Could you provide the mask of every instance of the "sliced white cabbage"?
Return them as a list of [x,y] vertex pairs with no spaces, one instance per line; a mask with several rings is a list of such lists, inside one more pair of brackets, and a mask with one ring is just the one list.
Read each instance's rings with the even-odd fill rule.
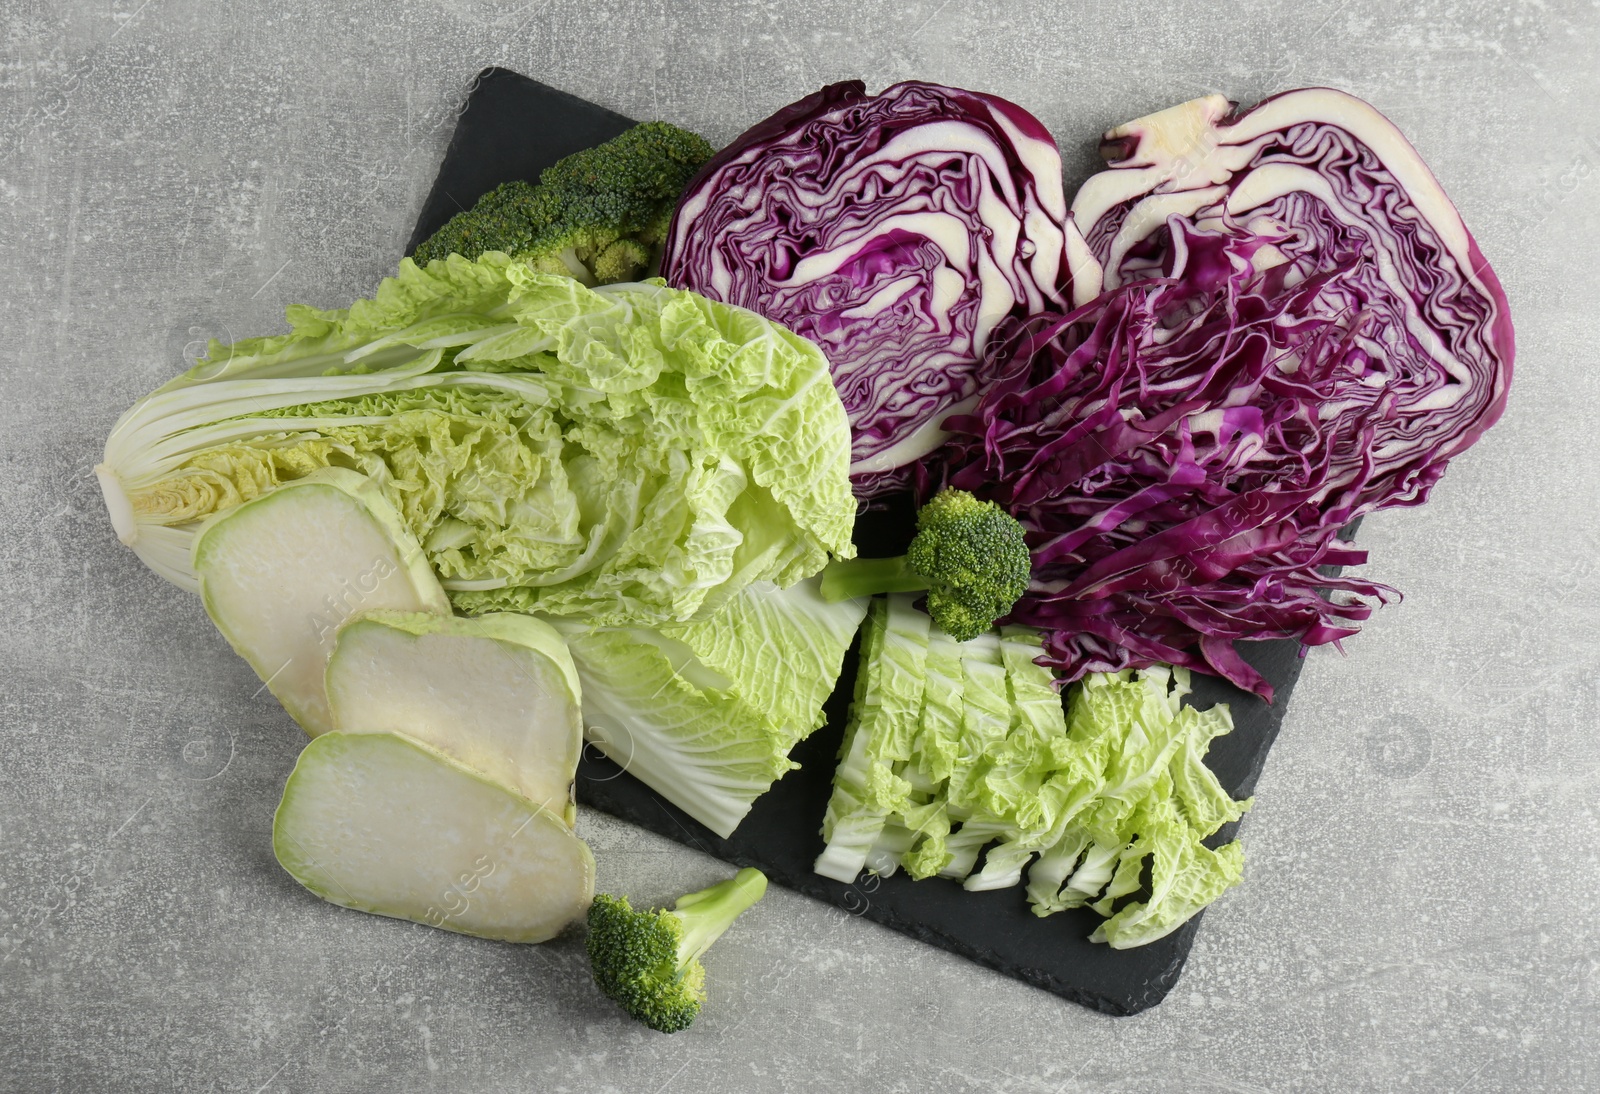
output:
[[586,912],[593,895],[594,861],[586,845],[572,833],[564,818],[424,744],[396,733],[334,733],[322,735],[308,744],[289,779],[274,821],[274,850],[281,865],[311,892],[337,905],[490,939],[528,943],[548,940]]
[[346,469],[329,468],[284,485],[211,521],[195,540],[193,561],[206,611],[233,647],[253,668],[294,719],[312,736],[333,728],[324,686],[324,671],[340,625],[357,612],[382,609],[449,614],[449,603],[415,540],[381,492],[367,477]]
[[565,642],[550,625],[525,615],[497,614],[468,619],[421,613],[377,612],[354,618],[341,629],[325,675],[333,728],[342,732],[399,732],[418,739],[553,812],[571,817],[570,793],[582,744],[579,680]]

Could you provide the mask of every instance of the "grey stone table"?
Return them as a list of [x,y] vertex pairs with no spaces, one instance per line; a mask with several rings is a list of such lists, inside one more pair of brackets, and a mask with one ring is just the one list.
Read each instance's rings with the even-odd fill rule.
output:
[[[1093,3],[563,3],[484,0],[209,5],[195,0],[0,1],[0,856],[0,1090],[28,1092],[237,1091],[1388,1091],[1600,1090],[1600,518],[1600,353],[1594,348],[1600,309],[1600,12],[1591,3]],[[508,948],[316,903],[273,863],[270,815],[303,738],[186,596],[146,571],[112,536],[90,468],[117,413],[179,369],[198,341],[276,331],[287,302],[340,305],[370,290],[403,244],[473,72],[500,63],[638,118],[665,118],[725,142],[749,122],[828,81],[859,75],[874,87],[912,76],[995,91],[1030,107],[1064,142],[1070,188],[1093,166],[1094,136],[1106,126],[1212,90],[1248,102],[1284,87],[1329,83],[1370,99],[1410,134],[1462,210],[1511,294],[1521,353],[1507,417],[1447,475],[1428,507],[1368,520],[1369,572],[1407,592],[1340,655],[1315,651],[1245,826],[1247,879],[1208,915],[1186,974],[1164,1005],[1133,1019],[1108,1019],[788,892],[774,891],[713,954],[710,1005],[692,1031],[668,1038],[632,1025],[587,982],[579,943]],[[658,899],[726,875],[720,863],[592,812],[581,820],[606,886]]]

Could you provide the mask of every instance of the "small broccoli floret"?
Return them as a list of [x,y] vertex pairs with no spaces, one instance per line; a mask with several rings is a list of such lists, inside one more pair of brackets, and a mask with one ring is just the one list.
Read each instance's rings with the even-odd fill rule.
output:
[[759,870],[745,868],[729,880],[680,898],[671,910],[635,911],[626,898],[597,894],[589,912],[587,946],[596,985],[634,1017],[657,1031],[671,1033],[687,1028],[697,1016],[705,997],[705,970],[698,959],[744,910],[762,899],[768,880]]
[[1021,525],[995,503],[982,501],[964,490],[946,489],[927,502],[917,513],[918,532],[904,556],[885,559],[854,559],[833,562],[824,572],[820,590],[825,599],[835,601],[878,593],[927,591],[927,610],[939,627],[957,641],[967,641],[987,631],[996,620],[1006,615],[1028,586],[1031,561]]
[[713,151],[703,138],[661,121],[638,125],[602,145],[567,156],[543,172],[537,185],[520,181],[503,184],[483,196],[471,209],[458,214],[416,249],[412,257],[420,266],[455,253],[474,261],[486,251],[499,251],[526,261],[540,272],[569,275],[590,285],[638,279],[650,267],[684,187]]

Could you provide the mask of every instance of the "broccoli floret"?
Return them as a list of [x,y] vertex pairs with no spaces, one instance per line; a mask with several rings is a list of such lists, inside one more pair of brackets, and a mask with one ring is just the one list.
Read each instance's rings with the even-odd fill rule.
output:
[[536,186],[522,181],[505,183],[486,194],[469,210],[459,213],[417,248],[412,257],[420,266],[455,253],[474,261],[486,251],[500,251],[530,263],[539,272],[570,275],[590,285],[638,279],[650,266],[682,191],[713,150],[703,138],[661,121],[637,125],[610,141],[566,157],[543,172]]
[[884,559],[855,559],[832,562],[823,573],[821,596],[832,601],[879,593],[927,591],[927,608],[935,623],[956,641],[968,641],[990,629],[995,620],[1006,615],[1028,586],[1031,561],[1021,525],[995,503],[982,501],[966,491],[947,488],[928,501],[917,513],[918,532],[904,556]]
[[705,997],[705,970],[698,959],[744,910],[762,899],[768,880],[759,870],[745,868],[729,880],[680,898],[671,910],[635,911],[626,898],[597,894],[589,911],[587,946],[596,985],[634,1017],[657,1031],[672,1033],[689,1027],[697,1016]]

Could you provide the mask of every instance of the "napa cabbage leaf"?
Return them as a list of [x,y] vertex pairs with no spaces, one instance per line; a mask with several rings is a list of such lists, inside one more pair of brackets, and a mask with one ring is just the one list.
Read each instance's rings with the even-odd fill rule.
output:
[[193,369],[133,406],[115,426],[97,471],[118,536],[162,576],[193,589],[190,553],[199,522],[324,467],[346,467],[370,476],[399,511],[459,611],[517,610],[578,617],[613,626],[682,623],[714,614],[753,581],[788,586],[852,551],[848,421],[820,351],[808,341],[754,314],[652,281],[591,288],[490,252],[472,263],[457,256],[421,268],[407,259],[373,296],[340,311],[288,308],[291,333],[212,347]]

